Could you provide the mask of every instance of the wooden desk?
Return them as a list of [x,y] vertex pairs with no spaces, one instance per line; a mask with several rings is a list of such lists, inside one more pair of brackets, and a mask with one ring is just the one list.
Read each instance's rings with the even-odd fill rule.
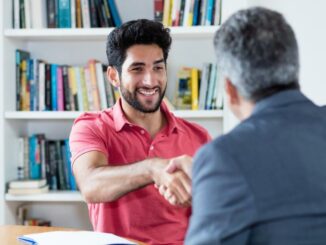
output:
[[[59,227],[50,227],[30,226],[9,225],[3,225],[5,226],[0,226],[0,236],[1,244],[4,245],[23,245],[17,239],[18,236],[35,233],[47,232],[52,231],[77,231],[76,229]],[[140,245],[145,245],[147,244],[139,242],[129,239],[127,240],[129,240],[136,243]]]

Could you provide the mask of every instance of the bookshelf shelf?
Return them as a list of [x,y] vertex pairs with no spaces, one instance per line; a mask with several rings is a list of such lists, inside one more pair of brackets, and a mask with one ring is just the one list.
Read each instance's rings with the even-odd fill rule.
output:
[[84,202],[84,201],[80,193],[81,192],[73,191],[50,191],[52,192],[42,194],[30,195],[17,195],[5,194],[5,199],[6,201],[15,202],[35,202],[33,201],[42,202]]
[[[81,114],[84,112],[72,112],[68,111],[62,112],[53,112],[51,111],[47,112],[31,111],[33,112],[15,111],[8,111],[10,112],[5,112],[5,117],[6,119],[10,119],[17,120],[15,119],[28,120],[32,119],[35,120],[47,120],[51,119],[56,120],[67,120],[72,119],[72,120],[76,118]],[[223,116],[223,111],[221,110],[200,110],[196,111],[186,110],[177,110],[172,112],[179,117],[187,119],[192,118],[204,118],[209,119],[209,118],[213,119],[222,118]]]
[[[104,40],[112,29],[113,28],[100,28],[82,29],[84,28],[76,29],[67,28],[65,29],[6,29],[4,33],[5,37],[27,41],[52,41],[50,40],[58,41],[79,40],[77,41],[86,40]],[[180,38],[206,38],[213,37],[214,33],[218,28],[218,26],[195,26],[193,27],[170,27],[171,31],[172,37],[177,39]]]

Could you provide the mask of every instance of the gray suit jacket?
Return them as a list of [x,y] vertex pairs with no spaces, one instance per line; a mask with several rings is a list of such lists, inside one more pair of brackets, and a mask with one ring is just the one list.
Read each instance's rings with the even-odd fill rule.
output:
[[326,245],[326,107],[317,107],[298,90],[289,90],[280,92],[257,103],[251,117],[241,123],[229,133],[216,139],[202,148],[195,156],[193,171],[193,211],[186,239],[186,244],[214,245],[223,244],[232,244],[236,245],[247,244],[294,245]]

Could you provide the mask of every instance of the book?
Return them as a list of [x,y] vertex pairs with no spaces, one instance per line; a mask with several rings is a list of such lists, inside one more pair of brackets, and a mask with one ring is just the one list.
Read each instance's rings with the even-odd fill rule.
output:
[[22,195],[39,194],[48,192],[49,188],[48,185],[45,185],[45,186],[38,188],[9,188],[8,190],[8,194],[17,195]]
[[21,180],[14,180],[9,182],[9,188],[14,189],[27,189],[38,188],[42,187],[46,185],[46,179],[37,179],[39,180],[33,179],[23,179]]
[[122,22],[116,5],[115,0],[108,0],[109,8],[110,9],[112,18],[115,26],[117,27],[121,26]]
[[136,244],[128,240],[115,235],[110,233],[95,232],[89,231],[52,231],[48,232],[29,234],[18,237],[18,240],[27,244],[59,244],[64,245],[73,244],[86,245],[90,244],[94,245],[113,244],[122,244],[120,245]]

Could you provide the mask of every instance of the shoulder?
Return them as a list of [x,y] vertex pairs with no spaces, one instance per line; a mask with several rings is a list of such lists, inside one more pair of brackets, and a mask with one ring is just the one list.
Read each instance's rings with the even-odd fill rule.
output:
[[85,112],[75,119],[72,129],[72,133],[75,131],[86,131],[90,130],[93,132],[97,131],[101,131],[103,133],[108,130],[109,130],[114,127],[114,125],[112,113],[112,109],[108,109],[103,111],[95,112]]

